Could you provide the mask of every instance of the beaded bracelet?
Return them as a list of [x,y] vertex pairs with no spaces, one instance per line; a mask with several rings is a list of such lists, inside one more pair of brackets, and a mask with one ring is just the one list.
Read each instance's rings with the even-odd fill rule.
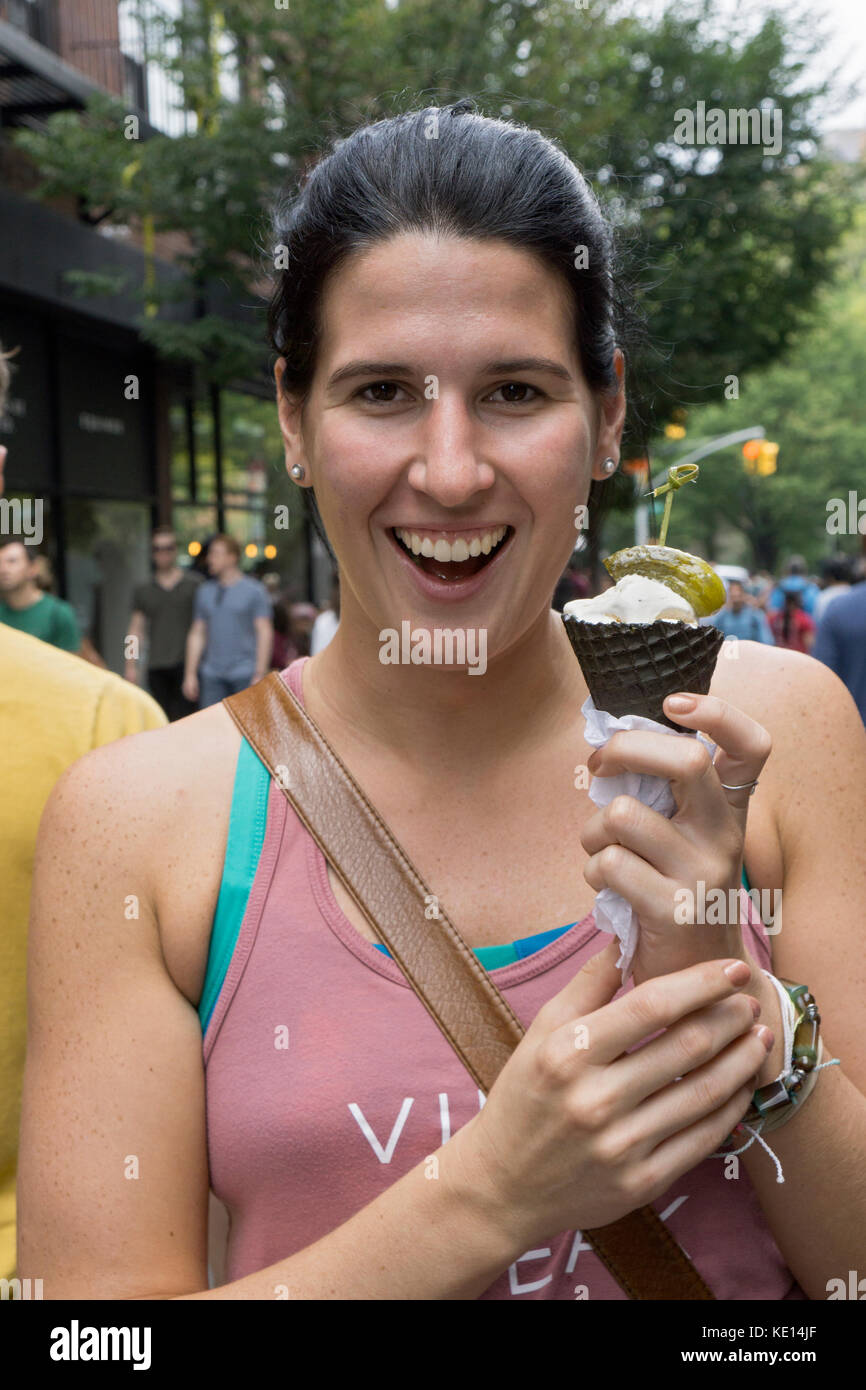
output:
[[[775,1128],[789,1118],[810,1092],[817,1078],[815,1070],[820,1062],[821,1048],[819,1035],[821,1018],[817,1005],[807,986],[780,979],[779,983],[785,990],[795,1010],[795,1021],[790,1065],[780,1078],[760,1088],[754,1093],[751,1105],[741,1123],[752,1124],[760,1119],[764,1121],[762,1133]],[[803,1090],[807,1080],[811,1083]]]
[[[725,1158],[742,1153],[756,1141],[772,1159],[776,1167],[778,1184],[784,1182],[781,1162],[762,1136],[785,1124],[804,1103],[816,1084],[819,1071],[840,1063],[839,1059],[823,1062],[823,1045],[819,1035],[820,1016],[815,1000],[806,986],[779,979],[765,969],[764,973],[773,984],[780,998],[784,1036],[784,1056],[791,1061],[778,1079],[754,1092],[750,1109],[712,1157]],[[744,1145],[740,1142],[745,1131],[752,1136]],[[728,1144],[740,1144],[739,1148],[729,1149]]]
[[721,1158],[732,1151],[725,1146],[738,1143],[745,1129],[758,1138],[753,1126],[759,1123],[759,1135],[771,1132],[786,1123],[803,1104],[814,1087],[823,1052],[819,1034],[820,1016],[816,1003],[807,986],[779,979],[765,969],[764,973],[780,994],[786,1058],[790,1056],[790,1063],[779,1078],[755,1091],[749,1109],[717,1154]]

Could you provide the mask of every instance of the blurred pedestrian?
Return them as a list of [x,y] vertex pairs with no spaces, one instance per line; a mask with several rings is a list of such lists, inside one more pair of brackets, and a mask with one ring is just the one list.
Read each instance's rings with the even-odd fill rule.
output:
[[848,592],[835,597],[827,607],[818,625],[812,652],[813,656],[832,669],[848,688],[859,710],[862,720],[866,725],[866,580],[852,584]]
[[22,540],[10,537],[0,540],[0,622],[36,637],[68,652],[79,654],[82,646],[80,629],[72,606],[55,595],[43,592],[39,585],[40,559],[38,552]]
[[772,609],[768,615],[769,625],[776,645],[782,647],[805,653],[811,650],[815,632],[815,624],[812,618],[803,610],[801,593],[798,589],[785,592],[783,606],[778,609]]
[[295,641],[298,647],[299,655],[306,656],[311,654],[310,649],[312,632],[315,621],[318,616],[318,611],[314,604],[307,602],[293,602],[290,607],[290,612]]
[[788,559],[785,575],[772,590],[767,601],[767,609],[784,610],[785,596],[789,593],[799,594],[801,600],[800,607],[805,614],[811,615],[820,592],[818,585],[808,578],[805,558],[796,554]]
[[196,593],[202,582],[201,577],[179,567],[176,534],[170,526],[160,526],[152,533],[151,544],[153,578],[135,587],[133,598],[133,611],[129,622],[128,637],[135,639],[135,653],[127,656],[124,673],[126,679],[135,684],[142,683],[141,646],[146,638],[148,642],[147,672],[150,691],[172,721],[193,713],[197,706],[185,697],[182,690],[186,641],[193,619]]
[[291,615],[291,607],[283,597],[277,597],[273,604],[273,616],[274,634],[271,669],[282,671],[300,655]]
[[588,576],[570,562],[560,577],[553,595],[552,606],[555,611],[561,612],[568,601],[590,597],[590,586]]
[[727,586],[727,602],[720,612],[711,616],[711,623],[722,631],[727,636],[769,644],[774,644],[774,638],[767,619],[761,609],[749,603],[745,587],[740,581],[730,580]]
[[816,601],[812,615],[816,623],[820,622],[830,602],[836,597],[850,590],[852,578],[852,565],[848,557],[843,554],[829,556],[822,564],[822,576],[824,584]]
[[763,612],[767,610],[769,598],[775,586],[775,581],[772,575],[765,571],[757,571],[751,575],[745,586],[747,593],[752,604]]
[[332,579],[328,605],[320,612],[313,625],[311,636],[310,649],[311,655],[315,655],[326,647],[336,633],[339,622],[340,597],[339,592],[339,577],[335,572]]
[[219,532],[208,546],[207,564],[211,579],[200,585],[195,596],[194,619],[187,638],[183,692],[188,700],[198,700],[201,707],[209,706],[261,679],[269,671],[273,644],[273,607],[266,588],[257,580],[242,573],[239,566],[240,546],[233,537]]

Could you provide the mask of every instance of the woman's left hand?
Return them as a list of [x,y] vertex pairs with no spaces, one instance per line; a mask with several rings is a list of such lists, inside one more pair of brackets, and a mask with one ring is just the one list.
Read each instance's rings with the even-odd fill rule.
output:
[[[738,957],[755,964],[744,945],[739,918],[739,897],[749,790],[725,791],[721,784],[747,784],[758,778],[770,753],[773,741],[765,728],[720,697],[682,693],[665,701],[665,712],[673,721],[706,734],[718,745],[714,763],[702,742],[649,731],[617,731],[603,748],[594,751],[586,766],[593,775],[610,776],[626,772],[650,774],[669,779],[677,809],[670,819],[629,796],[617,796],[587,822],[580,839],[589,856],[583,875],[593,889],[612,888],[630,903],[640,922],[640,937],[633,964],[634,983],[714,958]],[[678,711],[670,701],[686,697],[694,703],[690,712]]]

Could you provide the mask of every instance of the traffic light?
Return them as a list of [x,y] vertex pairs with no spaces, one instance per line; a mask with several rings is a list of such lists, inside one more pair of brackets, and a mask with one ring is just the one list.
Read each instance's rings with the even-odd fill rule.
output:
[[742,451],[744,458],[746,471],[752,475],[767,476],[775,472],[777,468],[777,458],[779,451],[779,443],[757,439],[747,440],[743,447]]
[[648,466],[648,461],[646,457],[640,457],[627,460],[623,462],[622,468],[625,473],[632,475],[639,475],[647,472]]

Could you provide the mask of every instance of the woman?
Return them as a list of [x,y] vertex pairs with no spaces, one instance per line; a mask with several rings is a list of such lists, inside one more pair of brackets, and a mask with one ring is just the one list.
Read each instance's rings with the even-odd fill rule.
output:
[[[744,641],[680,722],[719,744],[716,769],[697,740],[629,731],[594,756],[583,735],[585,686],[550,598],[574,544],[575,506],[596,503],[619,455],[626,403],[609,231],[584,180],[562,151],[538,133],[455,106],[403,115],[355,132],[315,168],[277,227],[289,254],[270,309],[279,415],[290,479],[316,501],[341,573],[341,624],[325,650],[284,674],[529,1029],[484,1099],[221,705],[86,756],[60,782],[41,825],[31,933],[31,1017],[22,1133],[20,1275],[40,1274],[46,1297],[420,1299],[626,1297],[579,1235],[651,1202],[719,1297],[823,1298],[828,1279],[856,1266],[866,1234],[866,1194],[859,1176],[866,1142],[866,1055],[856,971],[866,874],[856,841],[866,741],[848,691],[819,663]],[[754,1089],[780,1075],[784,1039],[773,971],[811,986],[822,1009],[829,1067],[796,1117],[772,1136],[786,1184],[755,1144],[739,1160],[711,1158],[744,1115]],[[677,926],[674,895],[682,885],[737,889],[744,846],[752,885],[785,890],[784,930],[770,941],[755,913],[744,924]],[[383,638],[407,619],[416,627],[458,626],[485,634],[487,669],[382,663]],[[597,811],[573,773],[587,763],[602,777],[627,767],[670,777],[680,807],[672,822],[624,797]],[[632,988],[622,991],[616,945],[594,927],[593,898],[604,884],[623,892],[642,920]],[[208,1178],[232,1216],[224,1286],[207,1290]],[[588,248],[588,269],[575,270],[575,245]]]
[[802,597],[800,591],[785,591],[783,607],[768,612],[768,622],[777,646],[806,654],[810,652],[813,645],[816,629],[815,621],[805,611],[802,605]]

